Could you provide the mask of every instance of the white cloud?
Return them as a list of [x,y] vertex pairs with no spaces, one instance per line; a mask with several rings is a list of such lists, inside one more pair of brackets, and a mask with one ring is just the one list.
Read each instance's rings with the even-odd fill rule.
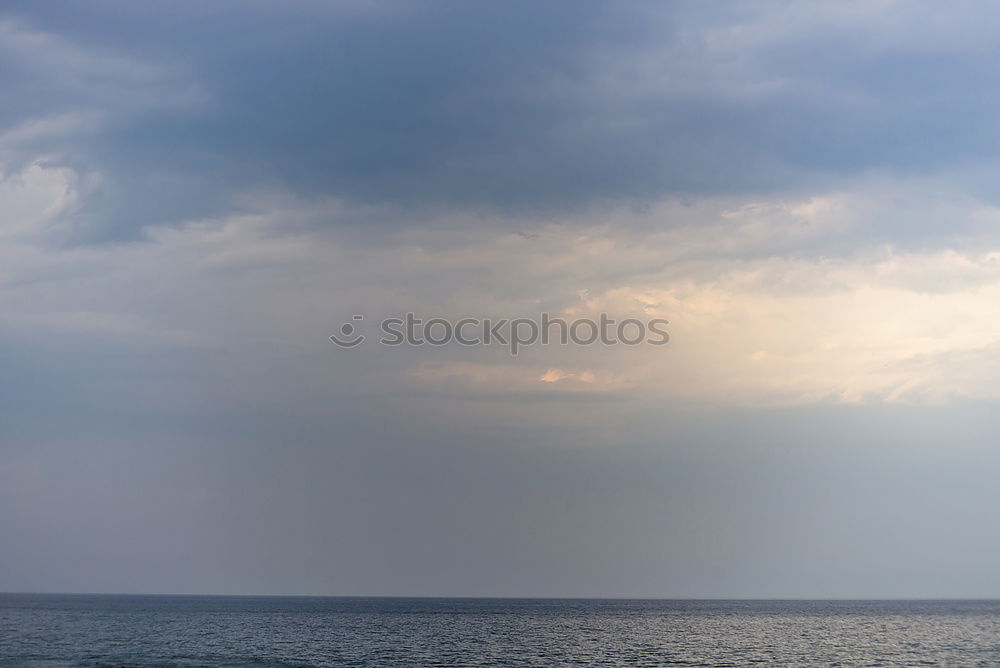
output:
[[82,176],[70,168],[46,165],[44,161],[37,161],[19,171],[0,175],[0,238],[14,238],[37,241],[60,233],[59,229],[76,210],[85,196],[100,183],[99,174],[86,174]]
[[[669,320],[670,346],[533,346],[514,359],[503,351],[460,347],[438,348],[432,361],[425,349],[410,349],[380,360],[376,383],[415,388],[429,385],[470,396],[480,393],[566,391],[758,404],[828,401],[936,401],[954,397],[995,398],[998,366],[991,361],[1000,336],[1000,245],[987,237],[979,247],[901,250],[878,245],[840,256],[784,252],[788,244],[849,231],[862,200],[850,193],[811,196],[798,201],[663,203],[646,211],[595,212],[593,223],[556,221],[534,225],[530,235],[461,229],[450,219],[385,234],[376,245],[315,225],[333,216],[394,216],[394,210],[357,212],[336,201],[306,203],[261,199],[256,212],[151,229],[145,242],[51,249],[27,232],[56,224],[72,207],[79,185],[70,171],[35,165],[0,184],[5,205],[0,242],[2,318],[21,341],[86,333],[153,348],[180,344],[217,350],[238,349],[264,364],[292,353],[320,361],[334,354],[325,337],[353,312],[365,312],[369,322],[414,310],[426,317],[533,317],[543,310],[562,317],[663,318]],[[989,207],[962,201],[949,214],[957,218],[984,217]],[[315,389],[329,384],[317,370]]]

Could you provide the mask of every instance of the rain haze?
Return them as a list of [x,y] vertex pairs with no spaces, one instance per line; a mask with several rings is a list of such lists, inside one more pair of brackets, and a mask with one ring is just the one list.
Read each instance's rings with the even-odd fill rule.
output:
[[[0,15],[0,591],[428,596],[825,598],[1000,597],[998,401],[1000,396],[1000,79],[999,6],[981,2],[309,2],[6,2]],[[600,319],[666,320],[667,345],[525,344],[514,356],[504,344],[380,344],[380,322],[409,313],[426,320]],[[346,331],[366,338],[354,348],[330,340]]]

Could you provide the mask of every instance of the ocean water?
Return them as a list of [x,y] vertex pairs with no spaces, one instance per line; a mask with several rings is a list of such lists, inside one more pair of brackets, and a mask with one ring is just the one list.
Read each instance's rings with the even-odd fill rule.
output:
[[758,665],[807,666],[1000,666],[1000,601],[698,601],[324,598],[284,597],[111,596],[0,594],[0,666],[178,667],[475,666],[735,666]]

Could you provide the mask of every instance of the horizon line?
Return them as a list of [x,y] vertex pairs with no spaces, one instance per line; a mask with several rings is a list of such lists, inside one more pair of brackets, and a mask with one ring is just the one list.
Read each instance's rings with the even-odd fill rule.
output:
[[115,596],[237,598],[290,598],[420,600],[514,600],[547,601],[572,600],[585,601],[698,601],[775,602],[791,601],[850,602],[938,601],[942,602],[985,601],[1000,601],[1000,597],[924,597],[920,596],[872,597],[786,597],[680,596],[526,596],[504,595],[418,595],[366,594],[266,594],[196,593],[116,592],[95,592],[21,591],[0,591],[0,596]]

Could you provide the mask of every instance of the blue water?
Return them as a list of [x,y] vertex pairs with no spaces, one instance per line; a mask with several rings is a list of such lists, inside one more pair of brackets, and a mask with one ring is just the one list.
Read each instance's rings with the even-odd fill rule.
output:
[[1000,601],[658,601],[129,596],[0,594],[0,666],[185,667],[247,666],[268,667],[379,666],[733,666],[756,665],[905,666],[947,665],[951,666],[1000,665]]

